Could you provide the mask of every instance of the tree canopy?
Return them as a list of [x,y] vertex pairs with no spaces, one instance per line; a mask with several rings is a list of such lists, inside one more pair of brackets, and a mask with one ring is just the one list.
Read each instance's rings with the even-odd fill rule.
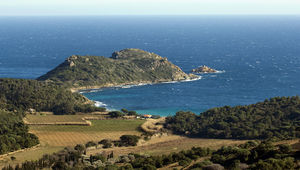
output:
[[27,126],[23,123],[21,113],[15,113],[7,111],[0,109],[0,154],[2,154],[20,149],[31,147],[37,145],[39,142],[38,137],[33,134],[28,133],[28,126]]
[[4,108],[10,110],[14,110],[19,109],[23,110],[34,109],[37,111],[52,111],[56,114],[72,114],[76,112],[83,112],[102,111],[106,109],[102,108],[98,108],[90,104],[88,99],[81,95],[77,93],[73,93],[69,90],[61,86],[48,82],[42,82],[34,80],[14,79],[0,79],[0,108]]
[[238,139],[265,139],[269,138],[286,139],[300,137],[300,98],[296,96],[294,97],[277,97],[254,104],[243,106],[237,106],[233,107],[227,106],[210,109],[198,115],[191,112],[182,112],[184,111],[177,112],[175,116],[167,117],[165,127],[175,132],[175,133],[198,137],[209,138]]

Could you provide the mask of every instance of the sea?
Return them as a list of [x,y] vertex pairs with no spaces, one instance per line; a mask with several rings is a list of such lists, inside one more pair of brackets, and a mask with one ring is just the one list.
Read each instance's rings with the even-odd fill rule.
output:
[[93,55],[110,57],[113,52],[128,48],[138,48],[161,55],[187,72],[204,64],[221,72],[209,74],[201,74],[201,79],[192,81],[177,82],[108,88],[90,90],[81,93],[90,99],[96,101],[97,106],[105,107],[110,110],[117,110],[123,108],[136,111],[142,114],[149,114],[165,116],[173,115],[178,111],[191,111],[198,114],[213,107],[245,105],[255,103],[271,97],[282,96],[294,96],[300,94],[300,16],[71,16],[28,17],[0,17],[0,78],[12,78],[35,79],[51,70],[71,55]]

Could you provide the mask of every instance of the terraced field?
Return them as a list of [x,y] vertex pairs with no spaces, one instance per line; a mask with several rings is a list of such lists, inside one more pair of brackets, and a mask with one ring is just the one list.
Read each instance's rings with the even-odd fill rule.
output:
[[[88,120],[91,122],[91,126],[74,125],[57,125],[53,124],[49,125],[38,125],[42,123],[49,124],[47,123],[64,122],[82,122],[84,117],[89,117],[92,119],[93,115],[66,115],[62,116],[48,115],[44,116],[38,115],[30,115],[26,117],[26,121],[37,124],[29,125],[30,132],[36,134],[39,138],[41,144],[39,147],[22,152],[16,153],[3,158],[0,161],[0,167],[6,165],[19,163],[28,159],[35,160],[41,157],[42,155],[56,152],[67,146],[73,147],[77,144],[84,144],[89,141],[93,141],[97,142],[103,139],[119,139],[119,137],[126,134],[137,135],[141,135],[141,132],[137,130],[147,120],[131,119],[113,119],[93,120]],[[104,150],[109,151],[114,151],[115,155],[130,153],[130,152],[153,155],[170,153],[171,152],[177,152],[184,149],[189,149],[193,146],[209,147],[215,149],[225,145],[234,145],[243,143],[246,141],[234,140],[210,139],[199,139],[189,138],[170,134],[152,137],[150,140],[141,140],[137,147],[118,147],[106,149],[93,149],[88,151],[88,154],[93,154],[101,152]],[[151,129],[157,129],[151,119],[143,127],[151,127]],[[16,157],[15,161],[10,161],[10,156]]]

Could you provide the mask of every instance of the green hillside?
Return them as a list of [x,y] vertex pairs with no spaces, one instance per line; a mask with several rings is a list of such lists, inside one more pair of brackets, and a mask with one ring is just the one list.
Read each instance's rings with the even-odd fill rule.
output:
[[170,62],[166,59],[156,54],[137,49],[125,49],[118,52],[114,52],[110,58],[95,56],[82,56],[74,55],[68,58],[61,64],[46,74],[38,78],[38,80],[45,81],[49,81],[61,84],[78,89],[95,88],[129,84],[148,83],[154,83],[172,81],[177,81],[195,78],[198,76],[192,75],[188,75],[181,70],[181,69]]

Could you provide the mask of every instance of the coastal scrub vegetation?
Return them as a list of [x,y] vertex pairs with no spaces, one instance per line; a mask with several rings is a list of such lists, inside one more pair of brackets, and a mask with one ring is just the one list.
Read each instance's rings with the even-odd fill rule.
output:
[[156,54],[147,52],[139,49],[125,49],[118,52],[113,53],[112,57],[108,58],[101,56],[82,56],[74,55],[68,58],[61,64],[46,74],[38,78],[38,80],[45,81],[51,81],[68,87],[77,88],[89,88],[95,86],[99,87],[112,86],[116,86],[124,84],[154,83],[156,82],[185,80],[198,77],[194,75],[188,75],[181,70],[181,69],[170,62],[166,59]]
[[[263,170],[284,169],[299,169],[299,161],[297,161],[299,158],[299,151],[293,151],[291,146],[285,144],[275,145],[268,141],[257,142],[250,141],[246,143],[238,146],[225,146],[214,152],[211,157],[210,161],[216,164],[220,164],[227,169],[252,169],[254,170],[259,169]],[[198,166],[194,166],[195,169]]]
[[236,139],[268,139],[272,138],[278,140],[296,138],[300,138],[300,98],[296,96],[294,97],[275,97],[258,103],[245,106],[237,106],[233,107],[227,106],[210,109],[198,115],[191,112],[182,112],[184,111],[177,112],[175,116],[167,117],[165,127],[178,134],[181,134],[189,136],[207,138]]

